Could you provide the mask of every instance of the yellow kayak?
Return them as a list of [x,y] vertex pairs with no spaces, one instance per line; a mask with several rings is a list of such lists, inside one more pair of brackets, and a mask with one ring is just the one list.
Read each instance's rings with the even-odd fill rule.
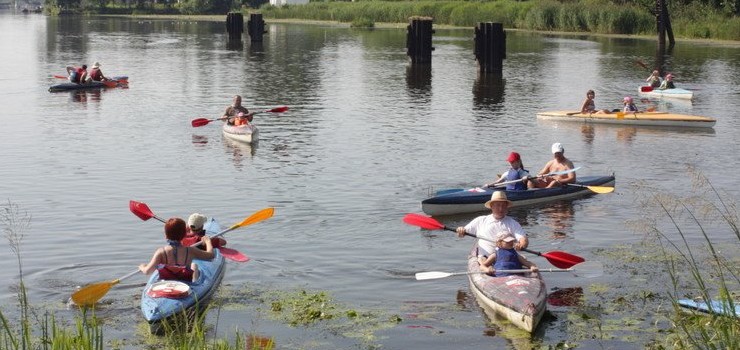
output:
[[715,125],[717,119],[701,116],[685,115],[666,112],[614,112],[606,114],[583,114],[577,111],[550,111],[537,113],[537,118],[542,120],[565,121],[571,121],[589,123],[616,124],[625,125],[654,126],[685,127],[695,127],[710,128]]

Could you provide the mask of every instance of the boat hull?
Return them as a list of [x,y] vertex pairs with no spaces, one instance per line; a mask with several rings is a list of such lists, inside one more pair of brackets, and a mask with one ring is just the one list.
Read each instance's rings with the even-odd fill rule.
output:
[[493,313],[500,316],[520,328],[531,333],[536,329],[546,309],[547,292],[544,282],[539,274],[534,274],[499,277],[494,277],[480,273],[474,247],[468,259],[469,284],[479,303],[489,313]]
[[259,133],[257,127],[252,124],[241,126],[237,126],[229,125],[225,123],[222,128],[224,136],[232,140],[248,144],[256,143],[258,140],[258,135]]
[[701,116],[684,115],[664,112],[635,112],[600,114],[583,114],[576,111],[549,111],[537,113],[537,118],[543,120],[589,123],[612,124],[642,126],[688,127],[709,128],[715,126],[716,120],[712,118]]
[[[52,92],[73,91],[76,90],[88,90],[106,88],[107,86],[105,83],[97,81],[91,81],[91,82],[84,84],[71,83],[71,82],[53,85],[49,87],[49,91]],[[129,81],[127,76],[118,76],[111,79],[125,82]],[[120,86],[121,82],[115,85]]]
[[643,96],[653,97],[658,98],[667,98],[687,100],[691,100],[693,97],[693,92],[689,90],[678,88],[661,90],[657,88],[655,88],[650,91],[643,91],[643,87],[638,88],[638,93]]
[[[499,188],[490,188],[486,189],[475,188],[439,195],[422,201],[422,212],[433,216],[480,212],[488,210],[483,204],[491,198],[492,192],[503,190]],[[511,207],[515,207],[540,204],[553,201],[571,199],[593,193],[585,187],[564,186],[547,189],[533,189],[521,191],[505,190],[507,197],[512,203]],[[615,182],[615,176],[579,176],[577,184],[588,186],[613,186]]]
[[[185,282],[190,288],[190,293],[186,297],[180,298],[154,297],[147,295],[153,284],[160,281],[158,271],[154,272],[148,281],[142,292],[141,301],[141,310],[146,320],[150,323],[152,332],[157,329],[158,324],[162,321],[176,315],[181,315],[191,311],[202,310],[206,307],[211,298],[215,293],[222,280],[225,273],[225,260],[218,248],[214,248],[215,257],[210,261],[200,260],[193,260],[198,266],[200,275],[197,281],[193,282]],[[205,228],[209,234],[214,234],[220,232],[220,226],[212,219],[206,223]]]

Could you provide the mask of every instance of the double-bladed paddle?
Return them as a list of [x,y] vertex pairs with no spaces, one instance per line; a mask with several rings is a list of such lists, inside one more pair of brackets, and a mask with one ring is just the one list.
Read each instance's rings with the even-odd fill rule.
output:
[[[127,84],[129,80],[125,79],[118,79],[120,80],[113,79],[109,79],[104,81],[98,81],[109,87],[116,87],[119,83],[122,84]],[[69,76],[55,75],[52,76],[57,79],[62,79],[69,80]]]
[[[151,218],[153,218],[165,224],[165,220],[155,215],[149,208],[145,203],[143,203],[131,200],[129,206],[131,212],[138,217],[145,221]],[[248,257],[242,253],[234,249],[225,247],[219,247],[220,251],[224,257],[230,260],[238,262],[245,262],[250,261]]]
[[[124,276],[114,280],[91,284],[84,287],[73,293],[71,297],[74,303],[81,306],[88,306],[93,305],[105,295],[110,289],[121,281],[136,274],[140,271],[138,269]],[[210,237],[214,238],[221,236],[237,228],[253,224],[267,219],[273,216],[274,208],[265,208],[253,214],[242,221]]]
[[[591,278],[603,275],[603,266],[600,262],[596,261],[594,262],[586,262],[580,263],[571,268],[563,269],[539,269],[539,272],[571,272],[574,276],[579,277]],[[459,272],[453,273],[434,271],[429,272],[420,272],[415,274],[416,280],[425,280],[445,278],[452,276],[486,273],[481,271],[469,272]],[[529,269],[514,269],[512,270],[499,270],[496,272],[505,273],[527,273],[532,271]]]
[[[559,268],[565,269],[570,268],[577,264],[582,263],[586,260],[583,258],[566,252],[554,251],[543,253],[531,250],[525,248],[520,250],[533,254],[544,257],[553,265]],[[453,228],[448,227],[432,218],[418,214],[410,213],[404,216],[403,221],[408,224],[431,230],[445,230],[455,232],[457,231]],[[466,232],[465,235],[476,238],[496,243],[494,240],[482,237]]]
[[[211,122],[219,120],[224,120],[223,117],[221,118],[210,119],[206,118],[200,118],[194,119],[191,123],[192,127],[199,127],[207,125]],[[284,112],[288,110],[288,106],[281,106],[274,108],[256,112],[252,112],[251,115],[263,113],[280,113]]]
[[580,184],[572,183],[568,183],[565,185],[576,187],[586,188],[591,191],[595,193],[601,194],[605,194],[613,192],[615,189],[614,187],[606,186],[589,186]]

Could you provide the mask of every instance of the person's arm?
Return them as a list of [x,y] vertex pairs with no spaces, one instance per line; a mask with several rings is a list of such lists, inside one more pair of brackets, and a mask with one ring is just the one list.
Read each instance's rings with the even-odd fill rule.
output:
[[525,267],[529,268],[532,272],[536,272],[538,271],[538,267],[533,263],[529,261],[523,256],[519,254],[518,257],[519,262]]
[[66,69],[68,75],[73,74],[71,73],[76,70],[75,69],[73,66],[67,66]]
[[164,254],[163,248],[158,248],[155,252],[150,261],[148,264],[140,264],[139,266],[139,270],[143,273],[148,275],[149,274],[153,272],[162,259],[161,258],[161,254]]
[[190,252],[195,258],[203,260],[212,260],[215,255],[213,251],[213,246],[212,241],[210,237],[206,235],[201,238],[201,242],[205,244],[207,250],[204,251],[194,247],[190,247]]
[[589,103],[588,104],[589,100],[587,98],[582,104],[581,109],[581,113],[588,114],[586,113],[590,113],[590,110],[588,109]]
[[495,262],[496,256],[495,252],[490,255],[481,263],[479,259],[479,265],[480,271],[485,273],[492,274],[496,271],[495,270],[492,265]]

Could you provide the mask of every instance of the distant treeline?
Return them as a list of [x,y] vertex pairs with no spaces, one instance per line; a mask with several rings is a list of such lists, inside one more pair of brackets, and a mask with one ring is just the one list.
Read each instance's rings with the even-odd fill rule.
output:
[[[537,0],[523,1],[503,0],[479,2],[458,0],[388,1],[314,1],[304,5],[270,6],[265,0],[159,0],[156,4],[151,0],[130,0],[126,3],[112,2],[105,0],[46,0],[47,6],[63,12],[69,10],[78,12],[135,14],[139,13],[184,14],[224,14],[231,10],[240,10],[246,14],[257,8],[267,18],[322,20],[346,22],[351,23],[359,20],[369,22],[406,23],[412,15],[433,17],[435,24],[472,27],[481,22],[501,22],[507,28],[548,31],[588,32],[607,34],[637,34],[654,35],[656,31],[655,0]],[[740,40],[740,0],[676,0],[668,2],[668,7],[673,31],[677,37]]]

